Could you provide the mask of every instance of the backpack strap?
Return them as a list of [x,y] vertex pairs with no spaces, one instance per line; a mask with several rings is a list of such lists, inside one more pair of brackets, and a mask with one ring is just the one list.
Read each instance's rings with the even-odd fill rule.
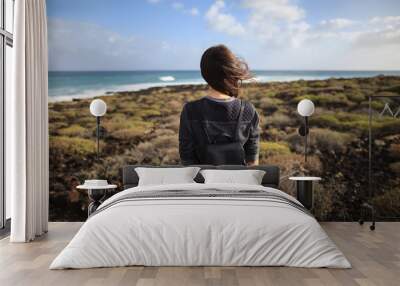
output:
[[239,137],[240,130],[240,126],[242,119],[245,106],[245,102],[242,101],[244,100],[240,100],[240,109],[237,123],[236,130],[235,138],[238,143],[240,140],[240,135]]

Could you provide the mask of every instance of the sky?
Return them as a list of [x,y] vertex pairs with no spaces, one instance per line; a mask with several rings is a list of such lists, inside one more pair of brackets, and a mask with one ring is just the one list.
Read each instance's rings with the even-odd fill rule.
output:
[[225,44],[236,54],[247,61],[251,69],[258,70],[400,70],[400,0],[197,0],[64,0],[47,0],[49,51],[49,70],[198,70],[200,58],[205,49],[215,44]]

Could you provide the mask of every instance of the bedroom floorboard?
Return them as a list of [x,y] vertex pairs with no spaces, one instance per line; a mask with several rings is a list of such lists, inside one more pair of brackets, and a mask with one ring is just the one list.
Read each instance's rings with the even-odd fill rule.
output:
[[97,285],[175,286],[186,285],[212,286],[219,285],[233,286],[296,285],[304,286],[331,285],[385,286],[399,285],[400,261],[400,222],[392,222],[378,223],[376,231],[371,233],[368,224],[360,226],[356,223],[334,222],[321,223],[324,229],[352,263],[353,268],[348,270],[336,269],[314,269],[279,267],[132,267],[77,270],[48,270],[48,266],[55,257],[66,245],[83,223],[74,223],[56,222],[49,224],[49,233],[31,243],[25,244],[10,244],[8,238],[0,240],[0,285],[5,286],[29,285],[34,286],[50,285],[54,286]]

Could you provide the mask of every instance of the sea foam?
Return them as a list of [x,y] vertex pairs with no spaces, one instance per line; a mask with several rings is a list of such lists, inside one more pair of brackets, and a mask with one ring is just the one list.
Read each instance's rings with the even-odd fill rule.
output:
[[159,80],[166,82],[168,82],[175,81],[175,77],[171,76],[163,76],[158,78],[161,79]]

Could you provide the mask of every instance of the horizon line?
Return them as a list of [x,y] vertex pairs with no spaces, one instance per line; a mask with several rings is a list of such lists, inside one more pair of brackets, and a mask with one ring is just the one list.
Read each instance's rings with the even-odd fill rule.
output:
[[[400,72],[400,68],[398,69],[359,69],[320,69],[253,69],[249,71],[269,71],[273,72],[278,71],[287,71],[294,72],[298,71],[305,72]],[[148,69],[116,70],[93,70],[87,69],[89,70],[48,70],[48,72],[200,72],[200,69]]]

